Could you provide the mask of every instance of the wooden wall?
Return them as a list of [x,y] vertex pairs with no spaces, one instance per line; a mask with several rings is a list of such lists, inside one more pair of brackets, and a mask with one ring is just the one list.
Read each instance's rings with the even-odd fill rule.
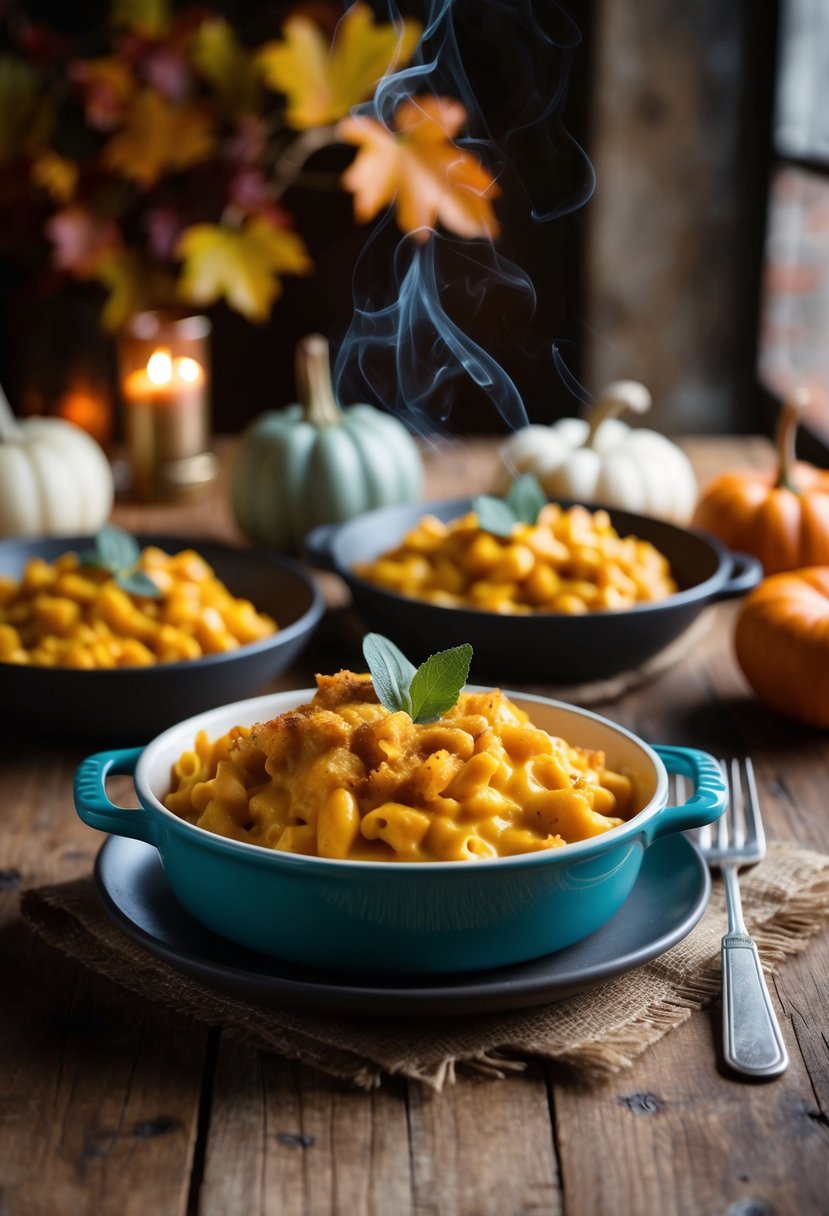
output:
[[724,3],[720,0],[595,0],[592,77],[594,88],[589,149],[597,172],[597,191],[591,203],[585,271],[587,336],[583,363],[586,385],[594,392],[611,379],[628,376],[647,382],[654,396],[653,424],[678,433],[752,429],[755,342],[773,76],[775,5],[767,0]]

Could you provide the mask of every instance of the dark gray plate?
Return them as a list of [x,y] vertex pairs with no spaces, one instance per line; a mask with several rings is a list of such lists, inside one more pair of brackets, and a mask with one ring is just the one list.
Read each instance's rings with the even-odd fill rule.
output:
[[210,932],[181,907],[167,884],[157,851],[152,846],[124,837],[108,837],[99,853],[94,871],[97,889],[107,914],[131,938],[178,969],[224,992],[277,1006],[330,1012],[387,1016],[451,1015],[509,1010],[554,1002],[614,977],[656,957],[684,938],[701,918],[710,896],[710,876],[695,847],[680,834],[658,840],[645,852],[639,878],[625,905],[608,924],[585,940],[553,955],[511,967],[450,976],[382,977],[306,969],[246,950]]

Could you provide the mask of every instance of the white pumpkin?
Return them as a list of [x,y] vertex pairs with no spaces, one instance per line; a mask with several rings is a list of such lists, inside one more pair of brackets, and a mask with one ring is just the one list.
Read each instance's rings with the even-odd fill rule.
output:
[[0,393],[0,537],[18,537],[48,535],[92,534],[98,531],[111,512],[114,496],[113,476],[108,460],[98,443],[82,429],[66,420],[50,417],[16,418]]
[[502,446],[497,491],[504,493],[516,474],[533,473],[549,497],[569,499],[584,503],[599,503],[682,524],[689,522],[697,500],[698,488],[692,466],[683,452],[665,436],[650,429],[630,427],[615,416],[624,410],[643,415],[651,406],[651,395],[643,385],[633,381],[621,381],[608,386],[594,406],[588,419],[566,418],[551,425],[530,425],[514,433]]

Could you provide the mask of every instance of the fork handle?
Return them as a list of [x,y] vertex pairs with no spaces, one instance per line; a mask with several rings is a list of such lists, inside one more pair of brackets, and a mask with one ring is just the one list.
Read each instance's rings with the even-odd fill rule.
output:
[[723,1050],[726,1063],[734,1070],[754,1077],[775,1077],[788,1067],[788,1056],[766,984],[755,943],[747,934],[730,933],[722,938],[723,1012]]

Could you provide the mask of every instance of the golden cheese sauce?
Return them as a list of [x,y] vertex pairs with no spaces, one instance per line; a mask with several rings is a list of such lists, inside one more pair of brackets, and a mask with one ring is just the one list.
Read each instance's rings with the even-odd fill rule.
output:
[[461,693],[457,704],[436,723],[417,724],[404,712],[391,712],[379,703],[369,676],[343,671],[334,676],[317,676],[318,690],[312,701],[263,724],[235,728],[212,743],[202,731],[175,764],[165,806],[187,821],[222,836],[288,852],[338,859],[423,862],[485,859],[552,849],[606,832],[640,810],[634,776],[607,768],[603,752],[576,748],[534,726],[525,713],[498,690]]

